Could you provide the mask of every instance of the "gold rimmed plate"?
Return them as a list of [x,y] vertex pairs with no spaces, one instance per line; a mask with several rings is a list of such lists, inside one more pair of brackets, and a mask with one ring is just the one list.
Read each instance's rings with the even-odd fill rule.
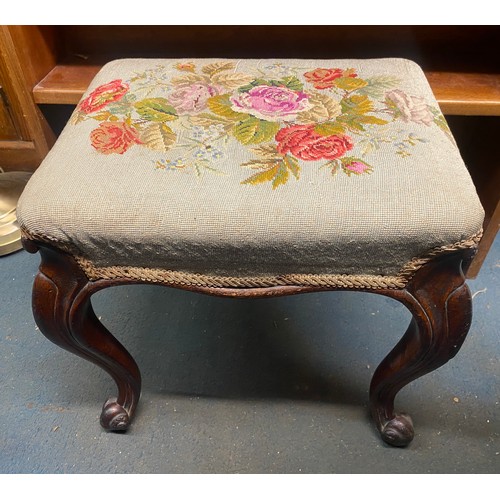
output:
[[16,214],[16,208],[19,198],[31,175],[29,172],[0,172],[0,256],[6,255],[21,249],[21,236]]

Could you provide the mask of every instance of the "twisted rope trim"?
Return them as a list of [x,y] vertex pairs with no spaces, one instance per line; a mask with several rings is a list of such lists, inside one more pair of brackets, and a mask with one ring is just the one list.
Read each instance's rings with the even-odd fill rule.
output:
[[90,281],[95,281],[103,279],[110,280],[122,278],[138,281],[176,285],[217,288],[263,288],[279,286],[306,286],[322,288],[367,289],[401,289],[405,287],[413,276],[418,270],[437,256],[458,251],[477,247],[482,235],[482,230],[471,237],[452,244],[436,247],[420,257],[413,259],[403,266],[396,276],[369,275],[323,274],[292,274],[273,276],[240,277],[207,275],[155,268],[150,268],[127,266],[112,266],[100,267],[96,266],[87,258],[74,254],[74,249],[70,249],[69,245],[60,242],[53,238],[31,233],[23,228],[21,230],[24,238],[35,241],[45,241],[71,254],[75,259]]
[[476,249],[483,235],[483,231],[482,229],[469,238],[452,244],[436,247],[425,254],[423,256],[414,258],[402,267],[398,275],[399,276],[408,281],[419,269],[439,255],[451,253],[461,250],[470,249]]

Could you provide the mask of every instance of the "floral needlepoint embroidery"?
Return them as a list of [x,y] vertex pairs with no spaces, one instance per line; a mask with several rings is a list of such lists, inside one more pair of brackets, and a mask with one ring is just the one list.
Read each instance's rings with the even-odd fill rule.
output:
[[371,166],[361,160],[358,159],[344,158],[342,162],[342,167],[346,174],[349,175],[353,174],[360,175],[364,173],[368,173],[372,170]]
[[91,145],[98,151],[105,154],[110,154],[114,153],[123,154],[134,144],[141,144],[137,130],[124,122],[104,122],[99,125],[99,127],[91,132]]
[[410,96],[399,90],[396,90],[386,93],[386,103],[388,107],[393,113],[394,116],[401,119],[406,122],[411,122],[420,123],[429,126],[434,122],[434,115],[421,97]]
[[316,89],[326,89],[331,88],[335,86],[335,80],[344,77],[353,78],[357,77],[357,73],[352,69],[343,70],[339,68],[326,69],[324,68],[318,68],[313,71],[307,72],[304,75],[305,79],[309,82],[313,84]]
[[[240,183],[245,185],[270,184],[273,189],[299,178],[301,169],[318,162],[333,175],[342,172],[352,178],[372,173],[377,166],[370,165],[364,158],[380,148],[392,145],[401,159],[411,155],[411,149],[428,141],[411,130],[405,130],[403,125],[411,123],[423,129],[436,125],[451,138],[446,121],[438,108],[428,104],[423,97],[408,94],[399,88],[399,81],[391,75],[365,75],[357,68],[299,68],[273,63],[244,72],[238,72],[234,61],[219,61],[199,66],[193,62],[181,61],[172,65],[173,70],[161,65],[131,76],[128,80],[117,79],[94,88],[77,107],[71,121],[74,125],[90,118],[100,123],[90,134],[90,144],[100,155],[125,154],[133,147],[147,148],[167,156],[153,161],[157,170],[168,172],[204,174],[229,174],[220,169],[229,156],[228,147],[234,140],[254,156],[240,166],[253,172]],[[398,127],[390,126],[396,122],[403,124]]]
[[174,67],[180,71],[195,72],[195,64],[192,62],[186,62],[184,63],[177,63]]
[[367,165],[361,162],[357,161],[353,161],[346,164],[344,165],[345,169],[357,174],[361,174],[365,172],[368,168]]
[[79,104],[79,110],[85,114],[89,114],[97,111],[103,108],[109,104],[117,101],[123,97],[129,90],[129,85],[121,81],[123,80],[115,80],[113,81],[98,87],[84,100]]
[[232,104],[231,108],[235,111],[239,112],[248,113],[263,120],[278,121],[285,118],[290,120],[296,118],[298,112],[307,110],[312,106],[308,98],[309,96],[303,92],[290,89],[284,86],[258,85],[245,92],[239,94],[230,98]]
[[326,136],[315,132],[314,125],[294,125],[289,127],[281,129],[276,136],[278,142],[277,151],[284,154],[289,152],[302,160],[311,161],[323,159],[337,159],[353,148],[353,141],[348,135],[332,135]]
[[211,97],[224,93],[224,89],[222,86],[212,85],[200,82],[201,83],[196,83],[180,86],[168,96],[168,100],[175,108],[178,112],[188,114],[196,114],[206,109],[208,100]]

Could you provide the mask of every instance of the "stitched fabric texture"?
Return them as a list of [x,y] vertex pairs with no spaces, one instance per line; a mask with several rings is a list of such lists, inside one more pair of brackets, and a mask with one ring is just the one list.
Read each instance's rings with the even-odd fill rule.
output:
[[18,205],[18,219],[27,233],[44,234],[98,267],[131,266],[219,276],[248,276],[294,274],[396,275],[406,263],[432,249],[465,240],[480,231],[484,214],[465,165],[421,69],[415,63],[402,59],[354,60],[209,60],[125,59],[106,64],[93,81],[55,145],[26,187]]

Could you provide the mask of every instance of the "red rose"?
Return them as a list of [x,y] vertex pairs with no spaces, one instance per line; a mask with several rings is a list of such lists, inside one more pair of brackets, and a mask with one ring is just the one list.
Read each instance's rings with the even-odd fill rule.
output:
[[91,132],[90,137],[92,146],[98,151],[104,154],[110,154],[115,153],[122,154],[130,148],[134,144],[141,144],[142,142],[139,137],[136,129],[124,122],[104,122],[99,125],[99,127]]
[[275,137],[278,143],[277,150],[282,154],[291,153],[296,157],[308,161],[313,161],[321,159],[325,159],[332,160],[340,157],[353,148],[354,145],[351,138],[346,135],[338,135],[324,136],[319,134],[314,131],[314,125],[294,125],[280,130]]
[[129,89],[129,85],[118,79],[98,87],[87,96],[79,105],[79,110],[87,114],[92,113],[101,109],[110,103],[117,101],[125,95]]
[[344,70],[337,68],[326,69],[324,68],[318,68],[310,72],[305,73],[304,76],[308,82],[313,83],[313,86],[318,89],[325,89],[333,87],[335,85],[334,81],[338,78],[343,77],[357,77],[357,75],[354,71],[354,69],[348,69]]

